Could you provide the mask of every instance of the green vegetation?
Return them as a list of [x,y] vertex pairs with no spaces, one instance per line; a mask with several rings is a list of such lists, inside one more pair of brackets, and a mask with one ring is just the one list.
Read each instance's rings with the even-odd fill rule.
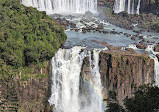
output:
[[118,100],[117,99],[117,95],[115,91],[109,91],[108,93],[108,97],[107,101],[108,99],[108,104],[106,112],[125,112],[125,111],[121,105],[120,107]]
[[[23,83],[32,77],[33,79],[42,80],[38,78],[48,78],[47,70],[48,66],[48,62],[54,55],[59,48],[65,41],[67,37],[64,32],[64,28],[58,25],[51,17],[47,16],[45,12],[40,12],[34,8],[22,6],[19,2],[19,0],[0,0],[0,85],[1,89],[0,92],[2,92],[0,102],[0,111],[6,112],[11,111],[18,111],[21,106],[19,102],[19,95],[17,98],[18,92],[19,84],[25,84]],[[43,68],[44,72],[40,72],[43,70],[40,68]],[[14,95],[16,98],[13,98]],[[20,110],[23,111],[25,110]]]
[[127,97],[124,102],[126,103],[124,103],[126,107],[126,108],[128,111],[129,112],[158,112],[159,108],[159,88],[155,86],[153,87],[149,85],[142,85],[144,86],[140,86],[134,94],[134,97],[133,98],[129,98]]
[[[29,65],[31,64],[40,64],[47,60],[51,59],[59,48],[61,44],[65,43],[66,37],[66,36],[64,32],[64,28],[58,25],[51,17],[47,16],[45,12],[40,12],[36,9],[35,8],[27,7],[24,6],[19,3],[19,0],[0,0],[0,76],[7,76],[7,77],[14,74],[20,69],[24,68]],[[39,69],[41,67],[43,67],[39,65]]]
[[149,27],[153,30],[159,32],[159,21],[155,21],[157,22],[153,22],[149,24]]
[[134,97],[130,98],[125,98],[124,103],[125,110],[121,107],[116,99],[116,93],[114,91],[110,91],[108,95],[109,95],[109,99],[110,99],[108,103],[108,110],[107,108],[106,112],[158,112],[159,110],[159,88],[157,86],[143,85],[141,87],[140,85],[134,93]]
[[111,9],[112,8],[105,7],[104,9],[104,13],[106,13],[108,15],[112,15],[113,13]]

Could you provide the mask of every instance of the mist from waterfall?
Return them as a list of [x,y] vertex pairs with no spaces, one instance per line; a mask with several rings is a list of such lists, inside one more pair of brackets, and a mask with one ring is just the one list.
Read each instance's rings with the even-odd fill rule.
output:
[[140,8],[140,4],[141,0],[138,0],[138,4],[136,7],[135,2],[134,0],[115,0],[114,5],[114,13],[119,13],[125,11],[127,11],[129,15],[130,14],[140,14],[140,10],[139,12]]
[[36,8],[40,11],[46,11],[47,14],[60,13],[85,13],[86,11],[90,11],[94,13],[98,12],[97,11],[97,0],[21,0],[21,3],[26,6],[31,6]]
[[[92,55],[90,51],[83,50],[83,48],[81,47],[74,47],[70,49],[60,49],[52,59],[52,83],[51,96],[49,100],[50,104],[54,106],[53,112],[103,112],[102,106],[103,102],[102,91],[102,87],[98,64],[99,62],[99,52],[101,52],[97,50],[93,50],[93,61],[91,57]],[[81,75],[81,70],[83,62],[83,59],[88,56],[90,60],[90,64],[94,66],[94,68],[90,68],[91,73],[91,77],[87,86],[87,90],[89,94],[90,95],[81,92],[82,88],[85,88],[86,84],[85,86],[81,85],[80,81]]]

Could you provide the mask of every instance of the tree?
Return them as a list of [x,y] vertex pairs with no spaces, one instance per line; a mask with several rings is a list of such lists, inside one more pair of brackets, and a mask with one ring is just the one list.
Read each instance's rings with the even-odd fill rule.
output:
[[159,88],[156,86],[146,85],[142,85],[138,87],[134,93],[134,96],[130,98],[128,97],[126,97],[124,101],[124,105],[125,111],[123,108],[118,102],[118,100],[117,100],[115,91],[109,91],[108,95],[108,99],[106,99],[108,102],[107,108],[106,112],[158,112],[159,110]]
[[108,94],[108,99],[106,99],[108,102],[107,108],[106,112],[125,112],[125,111],[122,106],[121,107],[117,99],[117,95],[115,91],[111,90],[113,91],[109,91]]
[[128,112],[158,112],[159,110],[159,88],[156,86],[152,87],[154,86],[146,85],[142,85],[144,86],[140,86],[134,94],[134,97],[130,98],[127,97],[124,101],[124,104]]

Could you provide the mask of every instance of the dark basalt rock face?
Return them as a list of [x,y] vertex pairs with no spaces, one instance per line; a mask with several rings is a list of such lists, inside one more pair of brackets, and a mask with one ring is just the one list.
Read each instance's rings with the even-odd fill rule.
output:
[[[133,86],[134,88],[135,84],[137,86],[144,84],[146,84],[153,83],[154,79],[154,61],[151,59],[150,59],[148,55],[144,54],[139,54],[135,52],[126,51],[126,52],[118,50],[113,50],[109,51],[101,51],[99,55],[99,63],[101,78],[102,84],[104,88],[103,89],[103,95],[105,100],[107,97],[107,92],[110,90],[114,90],[117,92],[117,96],[120,103],[121,104],[123,104],[123,102],[122,102],[126,96],[132,97],[134,90]],[[86,57],[83,62],[83,64],[81,72],[81,79],[84,79],[85,81],[89,80],[90,76],[89,65],[89,59],[90,58]]]
[[46,76],[47,77],[35,78],[34,76],[25,81],[22,81],[21,77],[21,73],[12,78],[7,81],[8,80],[0,80],[0,110],[4,111],[5,112],[11,111],[26,112],[51,112],[52,110],[52,109],[48,102],[48,98],[50,97],[50,83],[51,85],[50,79],[51,79],[49,74],[51,73],[49,71],[50,63],[48,63],[48,67],[46,68],[42,68],[41,70],[35,69],[34,70],[35,75],[38,74],[45,74]]

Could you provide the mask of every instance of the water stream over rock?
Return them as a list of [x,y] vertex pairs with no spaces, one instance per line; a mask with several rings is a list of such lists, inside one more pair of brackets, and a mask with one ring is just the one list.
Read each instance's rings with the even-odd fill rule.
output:
[[[60,49],[53,58],[52,61],[52,94],[49,100],[50,104],[55,105],[54,112],[103,112],[103,107],[102,109],[103,102],[103,98],[101,93],[102,89],[101,80],[100,76],[98,62],[99,64],[99,50],[93,50],[93,61],[91,56],[92,56],[90,51],[84,50],[84,48],[80,47],[74,47],[70,49]],[[80,76],[83,59],[87,56],[88,56],[90,60],[91,64],[90,68],[91,74],[90,80],[89,80],[85,83],[81,85],[81,81]],[[87,87],[87,92],[83,89]],[[93,68],[91,67],[94,66]]]
[[138,0],[138,3],[136,7],[135,2],[134,0],[127,0],[129,1],[123,0],[115,0],[114,7],[114,11],[115,13],[119,13],[125,11],[127,11],[129,15],[130,14],[140,14],[140,10],[139,12],[140,8],[140,4],[141,0]]
[[26,6],[31,6],[36,8],[41,11],[46,11],[47,14],[60,13],[85,13],[86,11],[90,11],[94,13],[98,12],[97,11],[97,0],[21,0],[21,3],[25,5]]

